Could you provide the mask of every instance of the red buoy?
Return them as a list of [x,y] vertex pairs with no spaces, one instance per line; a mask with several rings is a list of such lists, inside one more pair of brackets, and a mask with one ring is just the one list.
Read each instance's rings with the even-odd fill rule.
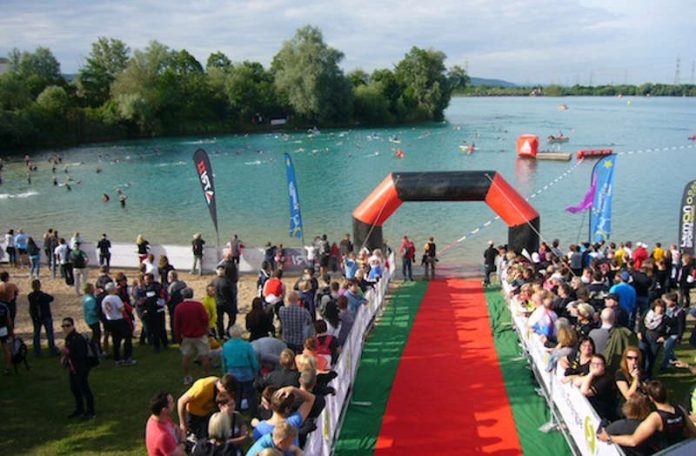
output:
[[604,149],[582,149],[577,151],[576,156],[577,159],[588,158],[601,157],[613,154],[613,149],[606,148]]

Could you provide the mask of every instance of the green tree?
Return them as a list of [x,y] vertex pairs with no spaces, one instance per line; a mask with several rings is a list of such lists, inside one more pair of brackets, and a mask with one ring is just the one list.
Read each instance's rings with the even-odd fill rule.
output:
[[285,97],[293,110],[300,116],[313,122],[336,121],[346,120],[349,116],[352,105],[352,95],[349,82],[338,65],[343,58],[343,53],[326,45],[319,29],[311,26],[305,26],[297,31],[293,38],[285,43],[273,59],[271,68],[275,76],[275,86],[281,96]]
[[465,69],[460,66],[456,65],[449,69],[447,76],[448,82],[450,87],[452,91],[463,91],[470,82],[470,78]]
[[414,46],[397,65],[395,71],[395,75],[402,87],[401,99],[407,112],[406,120],[423,120],[427,119],[440,120],[444,119],[444,111],[450,102],[451,92],[444,63],[446,57],[443,52],[430,49],[422,49]]
[[351,82],[353,87],[357,87],[363,85],[367,85],[370,80],[369,74],[359,68],[348,73],[348,78]]
[[26,87],[33,99],[37,96],[49,85],[65,85],[65,81],[60,72],[60,65],[59,63],[48,48],[38,47],[33,53],[14,49],[10,53],[9,58],[11,71],[17,74],[23,80]]
[[116,78],[127,66],[129,60],[130,48],[124,42],[113,38],[99,37],[96,42],[92,43],[92,50],[86,61],[85,65],[80,69],[77,80],[78,90],[88,106],[100,106],[110,98],[111,87]]
[[161,124],[159,116],[164,100],[160,91],[159,82],[160,78],[171,61],[173,56],[171,50],[166,46],[156,41],[152,41],[144,51],[136,50],[124,71],[119,74],[113,84],[112,91],[119,115],[124,119],[135,123],[143,133],[149,133],[161,131]]
[[0,110],[16,110],[25,108],[31,104],[32,98],[27,86],[19,75],[14,72],[7,72],[0,75]]
[[231,67],[232,63],[230,59],[223,53],[218,51],[213,53],[208,57],[206,66],[206,70],[210,70],[212,68],[227,69]]
[[368,84],[363,84],[354,88],[354,114],[357,120],[361,122],[373,124],[383,124],[390,123],[394,120],[394,116],[390,110],[390,102],[384,92],[384,88],[381,82],[374,81]]
[[237,114],[240,121],[247,124],[256,113],[266,117],[271,114],[277,106],[273,83],[273,75],[262,67],[261,63],[245,61],[232,67],[226,82],[225,90],[231,110]]
[[39,107],[50,116],[55,117],[59,117],[65,115],[70,106],[70,100],[68,95],[64,88],[57,86],[48,86],[37,98],[36,102]]

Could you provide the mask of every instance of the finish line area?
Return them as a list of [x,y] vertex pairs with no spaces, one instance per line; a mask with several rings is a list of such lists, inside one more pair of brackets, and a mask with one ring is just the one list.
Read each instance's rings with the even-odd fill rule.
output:
[[438,279],[433,281],[405,283],[395,290],[381,317],[365,343],[359,370],[353,386],[352,403],[348,408],[335,448],[335,454],[445,454],[453,451],[459,454],[571,454],[560,433],[543,434],[537,430],[548,418],[546,402],[534,392],[534,383],[524,360],[520,358],[517,337],[511,329],[508,308],[497,288],[485,293],[479,280]]

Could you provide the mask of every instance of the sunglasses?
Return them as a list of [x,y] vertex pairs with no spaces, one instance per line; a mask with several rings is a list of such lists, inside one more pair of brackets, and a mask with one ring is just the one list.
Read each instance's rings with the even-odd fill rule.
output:
[[627,356],[626,359],[631,360],[637,360],[640,358],[637,356]]
[[62,326],[62,328],[68,328],[74,326],[70,324],[64,324],[60,326]]

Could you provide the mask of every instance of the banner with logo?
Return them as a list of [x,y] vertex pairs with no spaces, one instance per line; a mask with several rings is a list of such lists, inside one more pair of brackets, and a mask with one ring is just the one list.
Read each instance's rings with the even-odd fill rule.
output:
[[683,254],[694,255],[694,223],[696,216],[696,180],[693,180],[685,186],[680,207],[679,222],[679,236],[680,248]]
[[617,156],[611,155],[601,159],[595,164],[592,174],[592,182],[595,182],[595,189],[594,197],[590,214],[590,233],[589,240],[591,243],[609,240],[611,233],[611,216],[614,181],[614,171]]
[[205,150],[201,148],[194,153],[193,160],[200,182],[204,198],[209,210],[215,229],[216,233],[218,233],[218,227],[216,207],[215,192],[212,167],[208,155]]
[[289,154],[284,153],[287,176],[290,217],[289,237],[303,238],[303,230],[300,205],[294,166]]

